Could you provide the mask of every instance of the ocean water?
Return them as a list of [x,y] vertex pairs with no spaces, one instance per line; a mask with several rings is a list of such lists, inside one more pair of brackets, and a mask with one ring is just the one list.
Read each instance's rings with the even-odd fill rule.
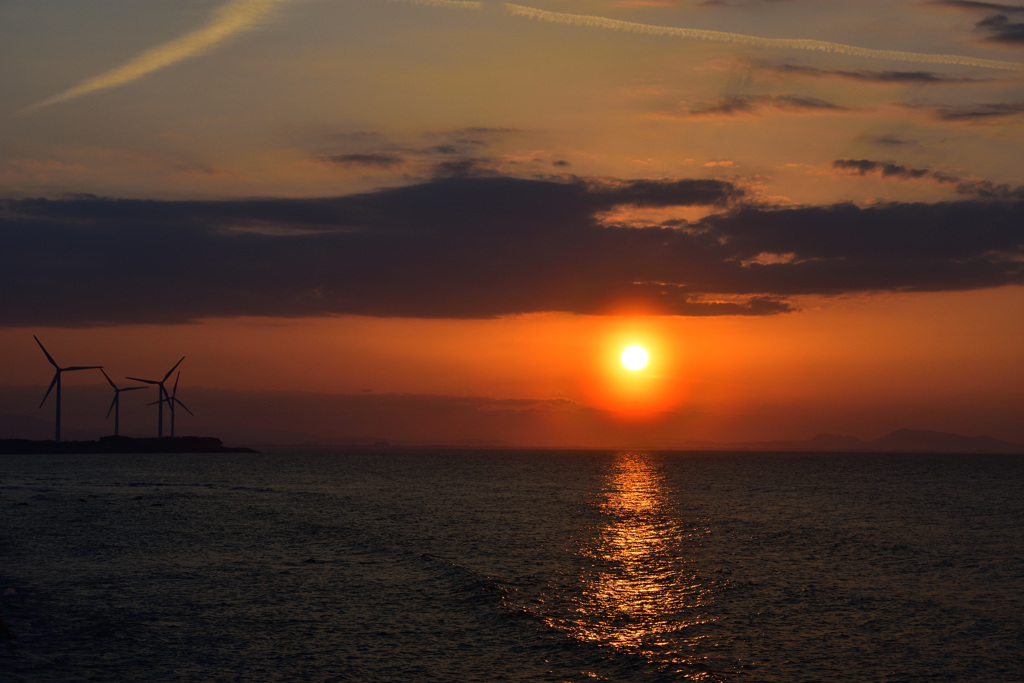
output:
[[1024,457],[1000,456],[513,451],[311,450],[248,455],[0,456],[0,617],[12,636],[0,641],[0,681],[711,681],[1024,681]]

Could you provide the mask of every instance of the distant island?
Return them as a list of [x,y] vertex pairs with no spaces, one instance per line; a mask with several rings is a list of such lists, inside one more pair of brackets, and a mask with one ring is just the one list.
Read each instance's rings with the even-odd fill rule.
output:
[[0,454],[96,454],[119,453],[255,453],[259,452],[249,448],[224,446],[220,438],[190,436],[178,437],[138,438],[119,436],[106,436],[92,441],[67,441],[16,439],[0,439]]
[[[1024,454],[1024,445],[1001,440],[988,436],[969,436],[926,430],[898,429],[878,439],[868,440],[846,435],[819,434],[810,439],[736,442],[696,441],[605,446],[610,449],[639,448],[654,450],[699,451],[894,453],[1007,454]],[[20,439],[0,439],[0,454],[23,454],[184,453],[256,453],[260,451],[245,447],[226,447],[219,438],[190,436],[184,437],[142,438],[106,436],[95,440],[64,441]],[[451,448],[455,449],[502,450],[523,448],[536,449],[544,446],[522,446],[505,441],[476,439],[429,442],[407,440],[387,441],[376,437],[320,442],[311,435],[307,441],[300,443],[278,443],[267,448],[334,449],[365,449],[386,450]],[[571,446],[560,446],[555,449],[578,448]]]
[[867,441],[854,436],[819,434],[809,440],[790,440],[724,443],[692,442],[686,445],[686,449],[737,450],[751,451],[805,451],[828,452],[904,452],[982,454],[1024,454],[1024,445],[1001,440],[988,436],[967,436],[935,431],[908,429],[898,429],[880,438]]

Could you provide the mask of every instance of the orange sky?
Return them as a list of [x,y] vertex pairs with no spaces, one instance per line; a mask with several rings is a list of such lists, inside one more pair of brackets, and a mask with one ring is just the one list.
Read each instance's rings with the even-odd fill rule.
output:
[[[962,433],[994,433],[1001,438],[1022,440],[1021,426],[1014,419],[1021,409],[1020,318],[1005,315],[1005,310],[1024,309],[1024,288],[1007,288],[996,293],[916,294],[857,297],[824,305],[809,299],[801,313],[767,317],[642,317],[539,314],[491,320],[429,320],[346,317],[291,320],[257,318],[209,321],[192,325],[70,329],[10,329],[0,332],[5,358],[16,359],[5,375],[8,384],[45,385],[51,370],[30,335],[37,333],[60,364],[102,363],[112,376],[160,377],[182,354],[182,398],[195,386],[254,392],[279,391],[470,396],[491,399],[566,399],[576,408],[593,407],[605,412],[605,419],[626,425],[628,433],[658,441],[808,438],[816,431],[839,431],[873,439],[910,421],[919,428],[953,428]],[[642,344],[650,354],[650,364],[638,373],[623,369],[618,355],[628,344]],[[93,384],[103,379],[85,372],[66,374],[65,387]],[[521,445],[543,445],[553,437],[539,425],[535,434],[522,434]],[[50,409],[7,405],[5,410],[49,417]],[[450,424],[453,439],[460,425]],[[98,415],[91,426],[102,427]]]
[[[872,439],[903,426],[1024,440],[1024,166],[1024,55],[1012,21],[995,20],[999,4],[904,0],[874,3],[724,2],[621,3],[616,0],[543,0],[527,5],[497,2],[225,2],[153,2],[129,12],[75,2],[56,15],[37,2],[5,6],[0,41],[12,57],[0,71],[5,103],[0,136],[0,425],[10,433],[53,418],[51,407],[36,408],[52,372],[31,336],[36,333],[61,363],[103,363],[112,376],[158,376],[183,355],[181,387],[200,407],[183,429],[273,440],[289,429],[311,439],[342,440],[349,436],[421,440],[496,439],[520,445],[595,445],[797,438],[835,431]],[[66,375],[68,427],[103,434],[101,378],[87,372]],[[129,433],[149,433],[152,420],[136,391],[124,423]],[[617,358],[629,343],[647,347],[649,367],[629,374]]]

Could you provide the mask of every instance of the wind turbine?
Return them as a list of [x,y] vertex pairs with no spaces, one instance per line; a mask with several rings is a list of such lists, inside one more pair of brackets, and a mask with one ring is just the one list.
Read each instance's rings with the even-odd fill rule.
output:
[[114,411],[115,419],[114,437],[119,436],[119,398],[120,392],[141,389],[145,388],[141,386],[136,386],[124,388],[118,388],[108,375],[101,369],[102,373],[114,390],[114,396],[105,418],[109,418],[111,411]]
[[35,335],[33,337],[42,350],[48,360],[56,371],[50,385],[39,406],[41,408],[56,385],[56,392],[55,398],[56,408],[55,433],[55,442],[60,442],[61,406],[61,374],[65,371],[73,371],[89,369],[102,369],[102,366],[71,366],[63,368],[57,365],[55,361]]
[[127,377],[128,379],[158,386],[159,391],[158,408],[158,438],[163,438],[163,404],[167,395],[168,395],[164,384],[180,363],[184,360],[184,355],[165,375],[162,380],[155,380]]
[[175,403],[186,410],[190,415],[194,415],[181,400],[176,398],[176,392],[180,375],[180,370],[177,375],[171,393],[165,399],[161,399],[157,402],[148,404],[153,405],[161,401],[167,401],[171,416],[170,435],[173,439],[175,435]]

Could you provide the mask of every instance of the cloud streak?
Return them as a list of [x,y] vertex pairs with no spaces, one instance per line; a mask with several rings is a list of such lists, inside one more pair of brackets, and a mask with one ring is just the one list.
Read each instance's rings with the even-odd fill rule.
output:
[[884,178],[894,178],[903,180],[929,178],[939,183],[955,185],[958,194],[981,198],[1008,201],[1024,201],[1024,186],[1015,187],[1005,183],[999,184],[983,180],[964,178],[943,172],[927,169],[907,167],[893,162],[862,159],[838,159],[831,162],[833,168],[861,176],[876,174]]
[[251,29],[267,19],[277,7],[291,0],[234,0],[216,11],[208,24],[192,32],[144,52],[124,64],[102,74],[88,79],[61,93],[22,110],[22,113],[29,113],[44,107],[74,99],[93,92],[125,85],[178,62],[201,54],[233,36]]
[[763,108],[772,108],[792,112],[843,112],[852,111],[848,108],[816,98],[793,95],[737,95],[724,98],[715,105],[706,107],[695,107],[690,110],[690,116],[695,118],[725,116],[733,116],[739,114],[751,114]]
[[920,53],[890,50],[871,49],[827,41],[808,39],[769,38],[737,33],[647,24],[613,19],[600,16],[553,12],[511,3],[504,3],[505,10],[512,15],[549,23],[681,39],[736,44],[767,48],[822,52],[854,57],[916,63],[935,64],[1002,70],[1024,71],[1024,63],[985,59],[958,55]]
[[988,31],[992,34],[987,39],[993,42],[1004,43],[1014,45],[1024,45],[1024,23],[1014,22],[1010,21],[1006,15],[995,15],[978,22],[976,28]]
[[974,83],[979,81],[970,78],[952,77],[929,71],[878,71],[860,70],[856,71],[840,70],[827,70],[813,67],[787,64],[776,66],[767,66],[773,71],[789,75],[804,76],[814,78],[828,78],[832,77],[863,82],[904,85],[905,84],[922,85]]
[[[931,54],[863,48],[834,42],[810,39],[769,38],[730,32],[667,26],[624,21],[601,16],[554,12],[512,3],[499,3],[500,7],[509,15],[548,23],[683,39],[736,44],[767,48],[823,52],[863,58],[1003,70],[1024,71],[1024,63],[985,59],[956,55]],[[23,109],[18,113],[27,114],[42,108],[72,100],[87,94],[131,83],[154,72],[203,53],[233,36],[251,29],[267,19],[279,6],[293,0],[233,0],[216,11],[208,24],[190,33],[146,51],[118,67],[88,79],[56,95]],[[486,8],[483,2],[463,0],[400,0],[405,4],[478,11]],[[1014,24],[1013,42],[1017,41],[1018,25]],[[1006,27],[998,27],[1005,41]]]

